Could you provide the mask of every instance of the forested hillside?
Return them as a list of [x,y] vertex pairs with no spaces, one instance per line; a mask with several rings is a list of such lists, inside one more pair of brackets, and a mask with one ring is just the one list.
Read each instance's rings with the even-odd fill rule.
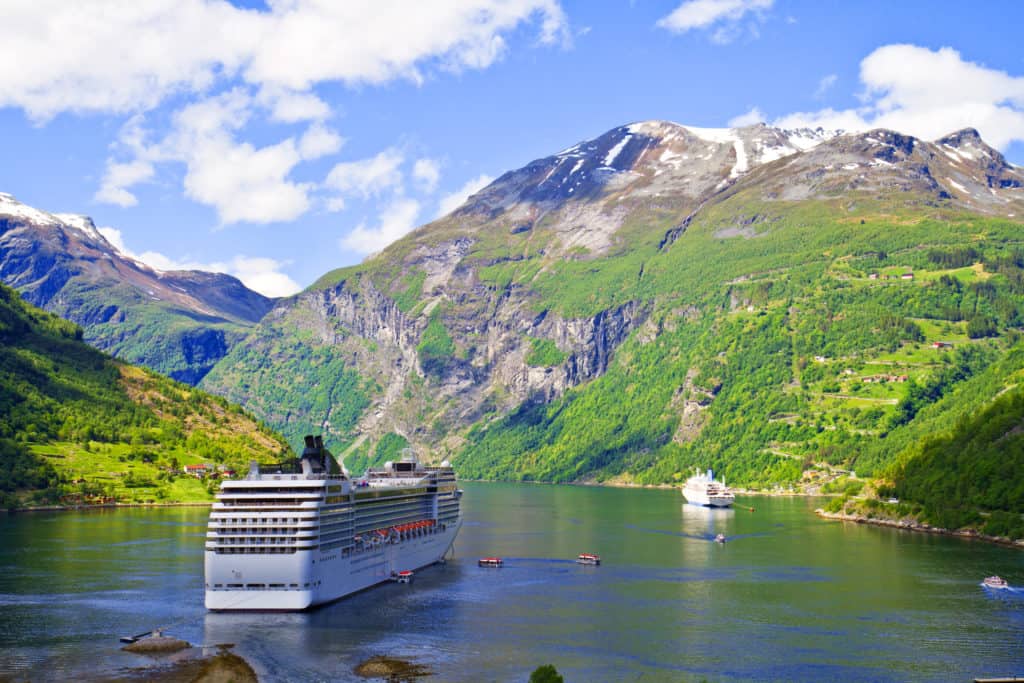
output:
[[14,290],[0,284],[0,495],[5,506],[66,502],[207,500],[211,483],[181,474],[184,464],[208,463],[238,470],[246,467],[250,459],[275,460],[289,449],[282,439],[227,401],[143,369],[121,363],[83,343],[81,327],[27,304]]
[[352,465],[387,457],[391,444],[408,442],[434,457],[452,459],[462,476],[487,479],[660,484],[682,481],[695,467],[714,467],[734,485],[817,491],[844,475],[882,475],[911,445],[993,400],[1012,381],[991,371],[1018,343],[1024,291],[1024,175],[968,129],[930,143],[886,130],[846,135],[755,126],[730,130],[693,129],[666,122],[645,122],[622,127],[501,176],[455,212],[404,237],[365,263],[326,274],[304,293],[280,303],[204,380],[202,386],[242,403],[292,436],[319,427],[331,434]]

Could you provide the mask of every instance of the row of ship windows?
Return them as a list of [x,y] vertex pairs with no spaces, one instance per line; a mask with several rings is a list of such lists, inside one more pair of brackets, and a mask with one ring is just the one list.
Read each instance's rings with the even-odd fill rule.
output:
[[297,518],[293,517],[285,518],[277,518],[279,517],[267,518],[260,517],[256,518],[218,518],[214,520],[221,525],[228,525],[232,526],[246,524],[271,524],[294,523],[315,521],[315,518]]
[[[214,583],[212,589],[225,589],[272,590],[278,590],[299,589],[299,584],[295,583],[286,584],[282,583],[272,583],[268,584],[260,583],[249,583],[245,584],[237,583],[230,583],[226,584],[218,583]],[[307,582],[302,584],[302,588],[309,588],[312,586],[319,585],[319,581],[313,583]],[[209,584],[205,584],[207,589],[211,588]]]
[[[218,554],[293,554],[297,551],[295,547],[269,548],[243,548],[216,548],[215,551]],[[304,550],[311,550],[315,548],[304,548]]]
[[230,545],[289,545],[298,542],[311,541],[316,540],[315,537],[303,538],[281,538],[275,537],[262,536],[253,539],[241,538],[218,538],[216,542],[219,546]]
[[317,503],[316,499],[267,499],[259,500],[243,499],[239,500],[223,499],[218,499],[218,502],[225,507],[258,507],[281,506],[300,506],[305,503]]

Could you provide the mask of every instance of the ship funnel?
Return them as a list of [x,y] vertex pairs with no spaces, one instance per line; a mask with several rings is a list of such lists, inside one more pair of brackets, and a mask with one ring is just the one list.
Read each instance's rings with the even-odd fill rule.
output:
[[323,440],[321,435],[317,435],[314,438],[315,446],[318,450],[323,448]]

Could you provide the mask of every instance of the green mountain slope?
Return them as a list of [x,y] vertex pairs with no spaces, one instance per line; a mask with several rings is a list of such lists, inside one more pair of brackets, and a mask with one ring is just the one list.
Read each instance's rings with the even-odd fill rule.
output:
[[47,213],[22,204],[9,195],[0,192],[0,281],[19,290],[28,302],[82,325],[85,341],[129,363],[140,364],[184,382],[196,384],[227,351],[245,335],[273,304],[269,299],[246,288],[240,281],[228,275],[193,271],[159,272],[126,256],[111,244],[86,216]]
[[993,400],[1012,380],[993,371],[1013,355],[1024,297],[1023,175],[968,129],[931,143],[884,131],[844,136],[762,127],[708,132],[659,121],[623,127],[502,176],[450,215],[417,230],[366,262],[325,275],[304,293],[281,303],[204,380],[202,386],[243,403],[293,436],[320,426],[350,447],[349,466],[387,457],[391,443],[409,442],[435,457],[453,459],[463,477],[522,480],[660,483],[682,481],[695,466],[716,468],[737,486],[817,488],[851,469],[862,475],[882,474],[911,445]]
[[249,460],[275,460],[288,448],[282,439],[227,401],[143,369],[124,364],[84,344],[81,327],[27,304],[15,290],[0,284],[0,494],[5,505],[90,501],[109,499],[125,502],[142,501],[209,500],[208,483],[173,472],[186,464],[218,463],[237,470],[246,467]]

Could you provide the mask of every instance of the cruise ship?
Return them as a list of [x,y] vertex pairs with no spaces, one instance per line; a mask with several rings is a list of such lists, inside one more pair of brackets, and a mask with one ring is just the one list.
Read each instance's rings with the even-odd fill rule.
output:
[[321,437],[307,436],[301,458],[268,467],[252,463],[245,479],[223,481],[210,514],[205,551],[205,606],[211,610],[301,610],[342,598],[347,595],[392,579],[402,573],[442,561],[452,546],[462,522],[461,497],[452,468],[445,462],[438,466],[423,465],[407,450],[399,461],[386,463],[383,468],[368,470],[362,477],[351,478],[324,447]]
[[728,507],[732,505],[735,498],[732,492],[723,482],[715,481],[710,468],[706,473],[698,473],[688,479],[682,488],[682,493],[688,502],[692,504],[713,507]]

